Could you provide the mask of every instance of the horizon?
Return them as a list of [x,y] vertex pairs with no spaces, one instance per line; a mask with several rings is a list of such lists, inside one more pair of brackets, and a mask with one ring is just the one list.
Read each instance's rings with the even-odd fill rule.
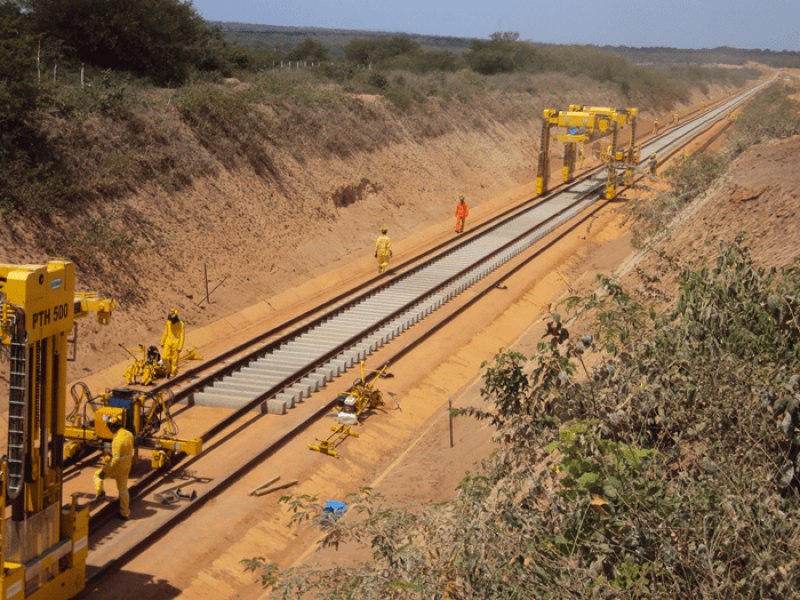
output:
[[[471,39],[488,39],[493,32],[510,31],[519,33],[519,40],[546,44],[699,50],[726,47],[744,50],[769,50],[775,52],[800,52],[800,3],[795,0],[709,0],[699,3],[679,0],[672,7],[653,0],[632,4],[627,0],[605,0],[600,11],[597,2],[574,0],[565,11],[550,3],[539,3],[528,0],[496,0],[493,4],[447,0],[433,3],[422,0],[409,0],[390,9],[365,0],[341,0],[334,6],[325,0],[307,0],[301,5],[269,0],[192,0],[192,6],[207,21],[248,25],[348,31]],[[574,21],[564,20],[565,13]]]
[[[207,22],[222,25],[237,25],[303,31],[340,32],[421,37],[454,39],[459,40],[487,40],[490,36],[482,38],[463,36],[402,31],[371,29],[354,29],[314,26],[281,25],[270,23],[252,23],[240,21],[220,21],[214,20]],[[757,48],[725,45],[698,47],[661,46],[633,46],[622,44],[573,43],[569,42],[548,42],[537,40],[523,39],[521,36],[519,41],[547,45],[573,45],[577,46],[642,49],[646,50],[653,49],[661,49],[685,51],[695,51],[712,50],[726,48],[745,51],[763,51],[775,53],[795,53],[800,54],[800,50],[777,50],[766,48]]]

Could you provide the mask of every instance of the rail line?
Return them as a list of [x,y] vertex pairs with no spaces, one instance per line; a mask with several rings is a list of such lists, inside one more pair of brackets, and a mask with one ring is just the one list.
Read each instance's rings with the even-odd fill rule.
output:
[[[231,413],[203,434],[203,441],[217,440],[208,453],[224,446],[220,443],[260,418],[253,411],[282,414],[440,308],[469,288],[480,288],[467,303],[477,302],[511,274],[525,266],[561,238],[609,203],[600,197],[605,184],[605,167],[599,166],[542,198],[533,198],[501,213],[491,221],[473,228],[467,236],[452,239],[396,266],[387,276],[375,277],[357,289],[351,289],[263,334],[220,355],[202,367],[183,373],[169,383],[169,387],[182,386],[175,394],[175,402],[231,408]],[[108,571],[119,567],[225,488],[330,411],[335,399],[316,407],[304,418],[203,490],[197,499],[172,512],[162,525],[131,545],[111,561],[89,573],[89,581],[95,580]],[[765,82],[667,131],[642,146],[643,157],[657,151],[661,157],[672,155],[770,82]],[[130,488],[131,495],[135,498],[151,493],[163,484],[165,474],[153,471]],[[91,516],[90,532],[100,531],[117,510],[111,503]],[[399,349],[389,361],[395,360],[421,343],[422,337]],[[205,457],[206,453],[197,457],[175,461],[175,466],[185,469]],[[530,248],[561,226],[562,230],[538,249]],[[456,317],[451,313],[431,328],[431,333]],[[155,389],[166,389],[165,383]]]

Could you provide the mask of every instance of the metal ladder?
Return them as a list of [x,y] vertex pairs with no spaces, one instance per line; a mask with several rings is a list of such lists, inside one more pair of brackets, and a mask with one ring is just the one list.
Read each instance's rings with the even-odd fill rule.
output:
[[13,339],[10,345],[10,374],[8,428],[8,442],[7,446],[8,458],[8,498],[15,499],[23,488],[25,465],[26,423],[27,404],[28,356],[27,331],[23,343]]

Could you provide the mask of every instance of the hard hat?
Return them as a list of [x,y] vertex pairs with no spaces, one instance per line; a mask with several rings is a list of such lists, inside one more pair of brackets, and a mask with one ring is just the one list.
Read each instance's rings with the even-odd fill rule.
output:
[[121,421],[119,417],[120,416],[114,415],[106,419],[108,427],[111,428],[121,427]]
[[383,233],[387,233],[388,231],[388,227],[384,225],[385,226],[381,226],[380,231]]
[[459,196],[459,200],[464,200],[465,198],[464,194],[460,194]]
[[176,316],[178,315],[178,311],[177,308],[173,308],[170,308],[169,314],[170,316],[174,315]]

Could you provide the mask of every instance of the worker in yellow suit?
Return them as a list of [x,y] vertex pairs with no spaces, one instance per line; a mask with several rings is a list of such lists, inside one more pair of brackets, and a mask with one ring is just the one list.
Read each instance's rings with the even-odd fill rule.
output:
[[378,261],[378,274],[384,273],[388,265],[389,260],[393,255],[391,247],[391,243],[387,235],[388,229],[385,225],[380,228],[381,234],[377,239],[376,242],[374,254]]
[[465,201],[465,196],[461,194],[458,201],[455,212],[456,223],[455,224],[455,233],[461,233],[464,229],[465,221],[469,214],[469,209]]
[[179,353],[183,350],[185,328],[176,308],[172,308],[169,312],[160,344],[162,349],[162,359],[168,363],[168,378],[177,374]]
[[654,118],[652,130],[653,135],[658,135],[659,129],[659,122],[658,118]]
[[649,173],[651,177],[655,177],[657,174],[657,168],[658,164],[657,159],[657,155],[654,151],[650,156],[648,161]]
[[113,435],[111,447],[111,457],[104,456],[105,465],[94,473],[95,499],[100,499],[105,496],[104,485],[104,480],[109,477],[115,480],[118,490],[120,506],[120,518],[127,521],[130,517],[130,499],[128,489],[128,479],[133,461],[134,451],[134,435],[124,428],[118,416],[113,416],[106,422]]

